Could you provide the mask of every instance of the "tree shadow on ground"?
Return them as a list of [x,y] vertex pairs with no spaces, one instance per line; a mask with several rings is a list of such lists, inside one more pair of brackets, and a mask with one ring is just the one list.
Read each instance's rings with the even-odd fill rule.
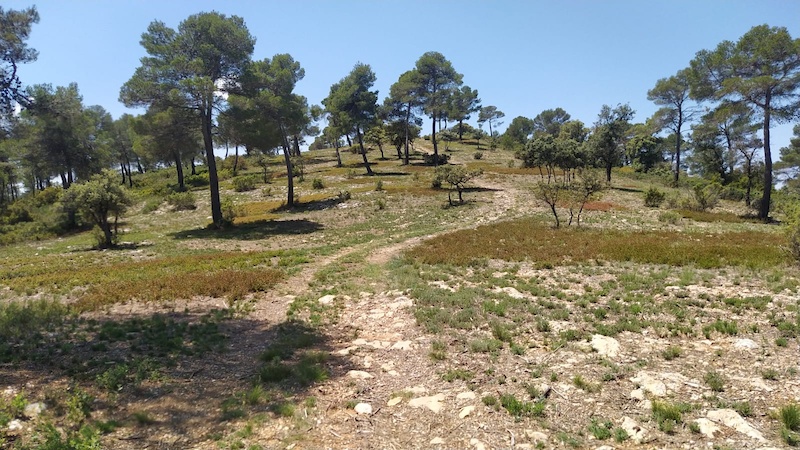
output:
[[243,240],[258,240],[280,235],[295,235],[310,234],[321,230],[325,227],[320,223],[304,219],[292,219],[290,220],[262,220],[240,224],[227,228],[219,230],[209,229],[204,228],[200,229],[184,230],[169,234],[176,239],[220,239]]
[[643,193],[644,191],[640,189],[636,188],[624,187],[611,187],[612,190],[621,191],[621,192],[638,193]]
[[488,192],[501,192],[504,190],[502,189],[491,188],[483,187],[467,187],[463,189],[464,194],[465,193],[470,193],[481,192],[479,193]]
[[[301,322],[268,323],[242,317],[227,308],[199,313],[175,312],[129,314],[95,313],[93,319],[69,318],[56,332],[38,333],[36,329],[23,339],[39,339],[29,352],[14,354],[11,361],[0,364],[0,378],[3,384],[25,392],[29,402],[44,401],[49,412],[40,420],[50,420],[67,432],[76,432],[81,424],[106,425],[102,440],[106,448],[129,449],[152,448],[173,449],[196,448],[200,444],[210,445],[233,430],[236,423],[258,414],[284,416],[307,397],[317,383],[343,376],[353,368],[347,359],[334,353],[330,338],[317,329]],[[76,423],[72,404],[79,395],[88,395],[85,416]],[[27,428],[35,426],[35,421],[20,417]]]

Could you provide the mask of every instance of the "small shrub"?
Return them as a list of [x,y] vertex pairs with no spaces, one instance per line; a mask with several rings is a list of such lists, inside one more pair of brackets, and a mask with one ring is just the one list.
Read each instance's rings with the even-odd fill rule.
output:
[[800,263],[800,208],[798,208],[788,215],[786,222],[786,235],[788,239],[787,251],[794,260],[798,263]]
[[670,361],[677,358],[681,356],[682,352],[681,348],[676,346],[670,346],[662,352],[662,355],[665,360]]
[[704,380],[711,390],[715,392],[724,392],[724,381],[721,375],[715,371],[710,371],[705,374]]
[[186,192],[178,192],[171,194],[167,197],[167,203],[171,206],[173,211],[193,210],[197,208],[196,201],[193,193],[188,191]]
[[314,178],[312,181],[312,188],[315,189],[324,189],[324,185],[321,179],[317,178]]
[[613,424],[609,421],[605,421],[601,422],[596,419],[592,419],[589,429],[593,436],[598,440],[604,440],[608,439],[612,436],[612,432]]
[[151,198],[145,201],[140,212],[143,214],[147,214],[156,211],[161,206],[162,200],[158,198]]
[[189,186],[194,187],[203,187],[208,186],[209,182],[208,172],[204,172],[199,174],[193,175],[189,175],[184,177],[184,183]]
[[383,191],[383,182],[382,180],[378,180],[376,183],[375,187],[375,191]]
[[705,185],[699,184],[693,188],[693,192],[694,208],[695,208],[701,211],[706,211],[714,208],[718,204],[720,196],[721,187],[715,183],[710,183]]
[[442,375],[442,379],[447,382],[452,382],[456,380],[469,381],[475,376],[472,372],[464,369],[450,369]]
[[232,183],[235,191],[238,192],[242,192],[254,190],[257,184],[257,178],[253,176],[240,176],[232,179]]
[[682,218],[680,214],[674,211],[665,211],[660,213],[658,217],[658,221],[674,225],[678,223]]
[[646,207],[657,208],[661,206],[664,201],[666,197],[665,193],[653,187],[651,187],[645,192],[644,197],[644,203]]
[[682,414],[687,409],[680,405],[672,404],[667,402],[653,401],[652,404],[652,414],[661,431],[670,434],[675,431],[675,427],[682,423]]
[[241,207],[236,205],[231,197],[226,197],[221,200],[221,209],[223,222],[227,224],[233,224],[236,217],[239,217],[244,215]]
[[796,404],[792,403],[780,408],[777,415],[781,422],[781,436],[786,443],[791,446],[800,446],[800,424],[800,406]]
[[339,202],[343,202],[351,199],[351,193],[347,190],[341,190],[337,195],[337,199]]
[[473,154],[473,158],[476,160],[478,160],[482,159],[483,155],[483,152],[479,151],[477,151]]
[[386,207],[386,200],[382,198],[380,198],[376,200],[376,210],[384,210]]
[[779,375],[777,370],[770,368],[771,369],[766,369],[762,371],[762,378],[766,380],[774,381],[778,379],[778,375]]
[[442,341],[436,340],[431,342],[431,350],[429,354],[430,358],[434,360],[441,361],[446,359],[446,344]]

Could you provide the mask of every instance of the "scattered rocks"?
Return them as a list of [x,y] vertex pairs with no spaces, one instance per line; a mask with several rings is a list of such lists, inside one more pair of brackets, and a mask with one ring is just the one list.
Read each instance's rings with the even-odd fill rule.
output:
[[715,422],[716,422],[733,429],[740,433],[744,434],[751,438],[762,442],[766,440],[761,433],[740,416],[737,412],[731,409],[716,409],[708,412],[707,417]]
[[463,419],[468,416],[474,411],[475,407],[476,406],[469,406],[462,408],[460,412],[459,413],[459,419]]
[[485,450],[486,448],[485,444],[483,443],[479,440],[475,438],[471,438],[473,439],[470,439],[470,446],[474,447],[475,449],[476,450]]
[[476,398],[476,394],[474,392],[470,391],[460,393],[457,395],[457,399],[462,400],[472,400]]
[[37,417],[46,409],[46,404],[39,402],[35,403],[31,403],[25,406],[23,411],[23,415],[28,418],[33,419]]
[[12,432],[22,430],[23,426],[21,421],[17,419],[14,419],[9,422],[7,426],[8,430],[8,431]]
[[431,438],[430,444],[433,445],[440,445],[445,443],[444,439],[443,439],[440,437],[436,437],[432,439]]
[[402,402],[403,398],[401,397],[394,397],[390,399],[389,399],[387,403],[387,406],[391,407],[396,405]]
[[715,423],[705,418],[697,418],[694,422],[698,424],[700,433],[708,437],[709,438],[713,438],[715,433],[719,431],[720,429]]
[[498,289],[495,291],[503,293],[514,299],[523,299],[526,297],[521,292],[516,289],[512,287],[505,287]]
[[525,433],[529,440],[536,444],[540,444],[538,443],[545,444],[548,440],[548,435],[542,432],[530,430],[526,428]]
[[441,402],[444,400],[445,396],[444,394],[437,394],[433,396],[421,397],[415,398],[409,401],[409,406],[414,407],[420,408],[424,407],[436,413],[440,412],[442,408]]
[[397,342],[391,346],[391,349],[397,349],[406,351],[411,349],[412,347],[412,342],[410,341],[399,341]]
[[743,349],[755,349],[759,347],[759,345],[754,341],[750,339],[744,338],[742,339],[738,339],[734,342],[733,346],[736,348]]
[[374,378],[374,376],[368,372],[356,370],[350,370],[347,374],[349,378],[360,379],[369,379]]
[[372,406],[370,404],[366,403],[358,403],[355,407],[354,409],[356,413],[364,415],[368,415],[372,414],[373,410]]
[[318,299],[318,303],[324,305],[329,305],[335,301],[336,297],[335,295],[326,295]]
[[636,421],[629,417],[625,416],[622,422],[621,427],[630,437],[633,442],[640,444],[648,442],[650,439],[649,435],[646,429],[640,426]]
[[615,358],[619,355],[620,349],[620,343],[614,338],[602,335],[593,335],[591,341],[591,347],[602,356],[606,356],[610,358]]
[[664,397],[667,393],[667,388],[664,382],[645,372],[641,372],[637,374],[638,375],[630,380],[643,390],[657,397]]

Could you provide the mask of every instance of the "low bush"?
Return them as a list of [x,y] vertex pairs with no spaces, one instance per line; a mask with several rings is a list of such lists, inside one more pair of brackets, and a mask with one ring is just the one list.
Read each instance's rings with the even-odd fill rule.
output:
[[258,181],[256,177],[251,175],[246,176],[242,176],[236,177],[232,179],[232,183],[235,191],[238,192],[242,192],[254,190],[256,186]]
[[170,194],[167,198],[167,202],[171,207],[173,211],[193,210],[197,208],[195,198],[192,192],[187,191],[185,192],[181,192]]
[[189,175],[184,177],[184,182],[187,186],[196,187],[204,187],[209,185],[209,178],[207,172],[202,172],[204,173],[199,173],[195,175]]
[[666,197],[665,193],[653,187],[651,187],[645,192],[644,197],[644,203],[646,207],[657,208],[661,206],[664,201]]

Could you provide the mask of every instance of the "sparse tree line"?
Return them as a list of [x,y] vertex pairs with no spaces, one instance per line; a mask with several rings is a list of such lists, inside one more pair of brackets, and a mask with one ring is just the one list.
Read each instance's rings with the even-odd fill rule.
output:
[[[321,105],[312,105],[294,89],[306,73],[288,53],[257,61],[252,59],[255,43],[242,18],[213,12],[192,15],[174,28],[154,20],[139,40],[147,55],[120,91],[120,100],[127,106],[145,107],[147,112],[136,117],[126,114],[114,120],[101,106],[84,106],[77,86],[36,85],[24,88],[16,74],[17,65],[35,60],[36,54],[25,42],[38,15],[34,7],[22,11],[0,10],[0,20],[17,31],[2,37],[2,123],[0,139],[0,209],[6,223],[25,220],[24,208],[14,206],[21,197],[92,182],[106,187],[109,179],[132,188],[136,174],[164,167],[175,168],[178,192],[186,189],[187,175],[197,177],[196,165],[202,163],[209,188],[213,227],[226,226],[219,186],[218,153],[233,154],[232,173],[240,167],[240,151],[255,157],[268,179],[267,157],[283,153],[288,187],[287,206],[294,205],[294,176],[301,175],[300,148],[311,137],[311,148],[334,148],[340,167],[342,147],[361,155],[367,175],[374,175],[366,146],[376,146],[385,159],[384,145],[394,147],[397,158],[409,165],[414,140],[422,134],[423,116],[431,120],[429,139],[434,153],[425,160],[436,167],[448,160],[439,147],[467,135],[491,148],[501,145],[513,150],[526,167],[536,168],[542,179],[538,194],[552,209],[566,197],[580,200],[568,213],[579,221],[583,204],[603,186],[585,169],[600,168],[610,183],[614,167],[629,166],[638,171],[670,171],[675,184],[687,170],[720,184],[741,189],[743,200],[749,204],[760,189],[759,217],[769,218],[774,168],[788,175],[788,185],[796,188],[797,170],[800,165],[800,127],[791,145],[781,150],[781,163],[773,168],[769,132],[774,123],[798,119],[800,82],[800,40],[791,38],[784,28],[755,27],[735,43],[724,41],[714,51],[704,50],[675,75],[658,81],[647,97],[662,108],[642,123],[633,123],[634,111],[626,104],[603,107],[591,128],[559,108],[546,110],[533,118],[515,117],[501,136],[497,130],[505,114],[493,105],[482,106],[477,90],[463,84],[463,77],[440,52],[423,53],[412,69],[400,75],[381,104],[374,86],[377,77],[369,65],[360,62],[332,87]],[[440,171],[436,179],[455,182],[460,199],[465,181],[477,173]],[[91,219],[103,232],[105,247],[115,238],[108,219]],[[67,209],[69,221],[95,215],[75,202]],[[106,208],[109,214],[120,214],[129,201],[121,188],[117,207]],[[477,113],[478,130],[464,123]],[[86,201],[86,196],[68,195],[73,202]],[[15,103],[22,107],[21,115],[12,114]]]

